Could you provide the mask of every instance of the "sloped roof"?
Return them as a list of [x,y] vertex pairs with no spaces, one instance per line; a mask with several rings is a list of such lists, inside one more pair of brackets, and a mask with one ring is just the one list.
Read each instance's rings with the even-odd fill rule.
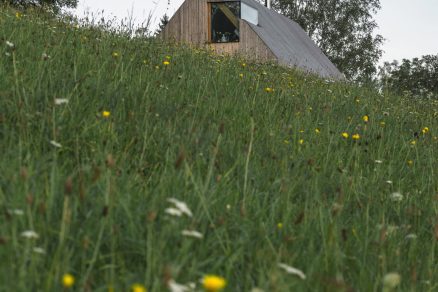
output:
[[278,59],[279,63],[288,66],[295,66],[325,78],[344,79],[344,76],[328,58],[300,26],[294,21],[268,8],[253,0],[242,0],[240,1],[252,7],[258,11],[259,24],[255,25],[247,22],[256,33],[265,43],[271,50]]

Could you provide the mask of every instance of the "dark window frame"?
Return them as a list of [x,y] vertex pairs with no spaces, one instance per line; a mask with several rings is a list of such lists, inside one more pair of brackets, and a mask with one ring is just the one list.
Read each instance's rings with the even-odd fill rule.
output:
[[[208,42],[214,44],[223,44],[236,43],[240,42],[240,30],[241,8],[241,1],[218,1],[214,2],[208,2]],[[237,34],[232,35],[232,40],[225,40],[221,41],[214,37],[214,29],[215,23],[214,25],[213,8],[216,6],[221,4],[224,5],[229,4],[233,4],[238,5],[238,16],[234,13],[232,14],[236,17],[237,23],[237,27],[231,22],[233,21],[228,19],[229,24],[233,25],[237,30]],[[225,13],[221,13],[226,17]],[[217,22],[216,25],[217,27]]]

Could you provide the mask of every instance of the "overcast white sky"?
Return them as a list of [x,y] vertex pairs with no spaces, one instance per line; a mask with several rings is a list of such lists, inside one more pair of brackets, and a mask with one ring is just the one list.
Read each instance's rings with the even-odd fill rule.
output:
[[[385,52],[381,61],[390,61],[397,59],[419,57],[426,54],[438,54],[438,0],[381,0],[382,9],[378,13],[375,18],[379,26],[378,32],[386,39],[383,48]],[[136,23],[140,23],[146,19],[148,15],[152,15],[153,28],[156,28],[162,15],[166,13],[171,16],[185,0],[163,0],[79,0],[79,4],[76,10],[76,15],[83,16],[86,11],[91,12],[95,12],[104,10],[104,15],[109,16],[114,16],[120,19],[131,16],[135,19]]]

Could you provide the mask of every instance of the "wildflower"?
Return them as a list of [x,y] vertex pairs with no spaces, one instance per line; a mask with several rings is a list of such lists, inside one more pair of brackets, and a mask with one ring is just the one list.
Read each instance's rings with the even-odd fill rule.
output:
[[303,145],[304,143],[304,139],[300,139],[299,142],[300,145]]
[[305,274],[300,270],[291,266],[287,265],[283,263],[279,263],[278,266],[280,268],[281,268],[286,271],[286,273],[297,276],[303,280],[307,279],[306,278]]
[[380,164],[384,163],[383,162],[382,160],[375,160],[375,163]]
[[17,11],[15,14],[15,16],[17,19],[21,19],[22,15],[21,13]]
[[239,76],[241,78],[245,77],[244,76],[243,73],[240,73]]
[[395,202],[399,202],[403,200],[403,195],[399,192],[395,192],[390,195],[390,199]]
[[103,110],[102,115],[104,118],[109,118],[111,114],[110,111],[104,111]]
[[183,230],[181,233],[183,236],[196,238],[201,239],[203,238],[203,234],[197,231],[193,230]]
[[51,145],[57,148],[62,148],[62,145],[59,143],[53,140],[51,140],[50,143]]
[[[178,200],[174,198],[168,198],[167,201],[174,204],[177,210],[179,210],[182,214],[186,214],[187,216],[192,217],[193,215],[191,211],[188,207],[186,203]],[[171,209],[170,207],[169,209]]]
[[408,160],[407,162],[408,166],[412,166],[413,164],[413,160]]
[[359,140],[360,139],[360,135],[356,133],[357,134],[352,135],[352,139],[355,140]]
[[119,57],[119,53],[115,51],[115,52],[112,53],[112,57],[114,58],[118,58]]
[[414,140],[413,140],[409,143],[412,145],[416,145],[416,141]]
[[170,65],[170,62],[166,60],[167,61],[163,61],[163,65],[166,66]]
[[424,127],[422,130],[423,135],[424,134],[427,134],[429,132],[429,128],[428,127]]
[[364,115],[362,118],[365,123],[368,123],[369,121],[369,116],[368,115]]
[[349,138],[349,134],[347,132],[343,132],[342,135],[342,136],[344,139],[348,139]]
[[55,105],[59,105],[66,104],[70,101],[69,100],[65,98],[56,98],[54,101]]
[[226,280],[223,278],[219,276],[213,275],[207,275],[203,277],[202,282],[204,289],[209,292],[216,292],[222,290],[226,285]]
[[274,89],[269,87],[266,87],[265,90],[265,92],[270,93],[274,91]]
[[383,279],[383,291],[390,291],[397,287],[400,284],[401,280],[401,276],[397,273],[388,273],[390,274],[386,274]]
[[171,279],[168,283],[168,287],[170,291],[171,292],[185,292],[192,291],[195,289],[196,285],[197,284],[191,283],[186,284],[188,285],[183,285],[176,282],[175,280]]
[[133,284],[131,287],[132,292],[147,292],[147,289],[141,284],[135,283],[137,284]]
[[387,180],[386,183],[391,184],[393,184],[393,181],[389,180]]
[[44,249],[40,247],[34,247],[33,249],[33,253],[34,252],[38,254],[42,254],[44,255],[46,253]]
[[321,130],[318,128],[316,128],[315,131],[316,134],[320,134]]
[[246,67],[246,63],[242,63],[241,65],[242,67]]
[[177,217],[181,217],[183,213],[178,209],[174,208],[166,208],[165,211],[166,214]]
[[12,42],[6,41],[6,45],[11,48],[14,48],[15,46]]
[[381,121],[380,124],[381,127],[383,127],[387,124],[383,121]]
[[281,222],[280,221],[277,225],[278,230],[279,229],[282,229],[283,227],[283,223]]
[[75,281],[75,280],[74,276],[68,273],[67,273],[63,275],[62,280],[63,286],[66,288],[70,288],[74,285]]
[[22,238],[23,237],[29,239],[38,239],[39,237],[39,236],[35,231],[31,230],[28,230],[21,233]]
[[24,211],[20,209],[14,209],[12,210],[8,210],[8,214],[9,213],[13,215],[22,216],[24,215]]

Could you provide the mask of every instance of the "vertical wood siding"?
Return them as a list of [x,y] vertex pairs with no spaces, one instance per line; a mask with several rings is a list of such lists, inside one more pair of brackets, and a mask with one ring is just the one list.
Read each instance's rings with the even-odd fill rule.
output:
[[219,54],[239,54],[248,59],[254,59],[262,61],[273,60],[277,60],[272,52],[254,31],[246,21],[240,20],[240,42],[232,43],[209,43],[208,34],[209,36],[209,19],[208,2],[216,2],[213,0],[186,0],[171,19],[164,29],[161,35],[163,39],[180,43],[190,44],[201,47],[206,46],[210,47]]

